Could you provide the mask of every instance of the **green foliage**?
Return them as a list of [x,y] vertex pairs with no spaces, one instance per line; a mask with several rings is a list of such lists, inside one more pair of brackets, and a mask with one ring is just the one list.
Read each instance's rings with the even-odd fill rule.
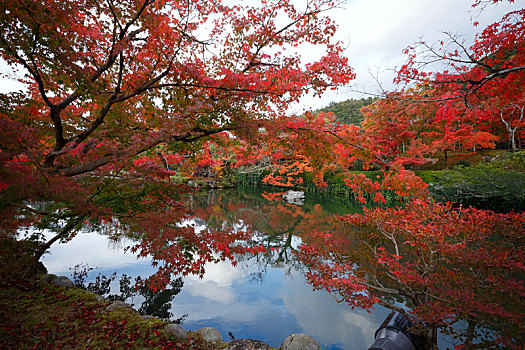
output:
[[369,98],[355,99],[348,99],[348,100],[336,103],[337,102],[332,102],[327,106],[323,108],[316,111],[316,113],[333,113],[341,123],[345,124],[349,124],[360,125],[361,121],[363,121],[363,117],[360,111],[361,107],[369,105],[379,99],[370,97]]
[[[317,193],[321,195],[327,195],[338,198],[356,200],[356,197],[350,186],[347,185],[343,176],[337,172],[328,172],[324,174],[323,180],[326,182],[326,186],[322,187],[314,183],[314,174],[310,173],[305,173],[302,177],[305,190],[313,193]],[[386,190],[382,190],[380,191],[386,201],[386,206],[396,205],[400,204],[401,198],[392,191]],[[380,171],[349,171],[346,173],[363,174],[368,178],[375,181],[381,179],[384,174]],[[364,193],[367,204],[376,207],[381,205],[374,201],[374,195]],[[358,205],[359,209],[357,211],[361,210],[362,205]]]
[[525,149],[517,152],[511,152],[506,154],[506,157],[503,157],[503,159],[496,161],[496,165],[503,169],[510,170],[525,172]]
[[235,173],[233,180],[237,183],[242,186],[258,186],[262,184],[264,182],[262,181],[270,172],[268,169],[267,171],[255,172]]
[[188,184],[189,180],[189,177],[178,174],[176,174],[170,176],[170,181],[171,181],[176,184]]
[[[467,167],[458,167],[451,170],[418,172],[418,174],[429,186],[431,193],[437,200],[456,202],[465,206],[472,206],[481,209],[489,209],[498,212],[521,211],[525,210],[525,172],[514,170],[510,170],[506,167],[515,168],[519,166],[512,157],[501,161],[487,164],[481,163],[475,166]],[[519,160],[522,156],[518,155],[514,157]]]

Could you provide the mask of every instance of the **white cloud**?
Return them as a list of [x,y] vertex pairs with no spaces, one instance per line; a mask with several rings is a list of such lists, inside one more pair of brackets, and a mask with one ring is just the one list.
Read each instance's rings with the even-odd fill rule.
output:
[[344,304],[337,303],[335,299],[325,292],[312,293],[312,287],[305,282],[304,277],[294,276],[296,278],[285,279],[280,294],[287,309],[294,314],[298,324],[305,333],[316,338],[322,344],[353,344],[355,349],[366,349],[374,341],[374,333],[388,313],[387,309],[381,308],[370,314],[360,308],[352,310]]
[[147,259],[137,259],[136,255],[130,253],[126,253],[122,250],[127,244],[125,237],[118,243],[109,243],[107,236],[92,232],[80,233],[66,244],[54,244],[50,249],[49,253],[43,256],[42,261],[50,273],[57,274],[69,275],[70,271],[69,268],[81,263],[86,263],[88,266],[102,270],[122,270],[124,267],[133,266],[137,274],[150,275],[147,273],[152,273],[151,260]]
[[[336,37],[347,45],[346,55],[358,78],[351,84],[359,89],[374,93],[378,91],[376,81],[369,75],[378,73],[379,80],[386,89],[392,89],[393,69],[400,67],[405,61],[402,50],[421,39],[432,43],[444,38],[443,31],[464,35],[471,43],[476,33],[482,31],[487,25],[500,20],[507,12],[521,8],[517,4],[501,3],[495,6],[488,6],[481,13],[471,8],[472,0],[356,0],[347,0],[346,8],[335,10],[331,15],[340,26]],[[362,97],[362,94],[356,93],[350,88],[342,88],[337,91],[327,93],[321,98],[305,97],[296,110],[323,107],[330,102]],[[475,21],[480,22],[477,27],[472,26]]]
[[[0,93],[7,93],[17,91],[23,89],[24,85],[17,80],[20,78],[20,73],[12,69],[7,63],[7,62],[0,58]],[[16,67],[19,68],[21,67]]]
[[212,263],[207,263],[205,266],[205,276],[201,279],[197,276],[190,275],[185,278],[185,291],[194,296],[198,296],[203,297],[211,301],[214,301],[225,304],[229,304],[235,301],[236,295],[233,287],[234,281],[245,277],[244,271],[240,268],[233,267],[230,262],[224,261],[226,262]]

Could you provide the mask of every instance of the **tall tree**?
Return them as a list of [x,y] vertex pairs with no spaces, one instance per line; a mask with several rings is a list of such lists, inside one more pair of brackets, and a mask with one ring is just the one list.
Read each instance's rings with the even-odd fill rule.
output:
[[[202,273],[202,263],[213,258],[213,250],[222,250],[223,257],[232,257],[228,246],[240,236],[213,232],[197,235],[189,228],[178,227],[177,223],[184,217],[185,209],[179,200],[181,189],[169,181],[172,172],[157,155],[160,150],[163,157],[176,156],[181,163],[200,150],[201,142],[211,135],[228,131],[247,141],[258,142],[258,129],[282,114],[290,102],[296,101],[308,90],[320,95],[325,89],[348,82],[353,76],[340,44],[332,40],[337,27],[325,13],[339,5],[339,1],[309,0],[297,7],[289,0],[276,2],[263,0],[253,6],[227,5],[220,1],[156,0],[96,1],[92,0],[46,1],[4,0],[0,3],[0,55],[20,76],[27,89],[24,95],[3,96],[1,110],[0,196],[2,234],[15,234],[20,227],[32,227],[33,236],[42,243],[33,256],[35,261],[56,241],[69,239],[85,225],[101,225],[115,232],[132,232],[140,240],[132,249],[163,263],[159,271],[168,277],[171,271]],[[305,61],[297,50],[303,43],[323,48],[324,55],[313,61]],[[43,243],[43,230],[55,230],[55,236]]]
[[[363,124],[365,131],[352,139],[333,130],[335,150],[348,149],[347,163],[357,154],[356,147],[369,154],[368,160],[397,171],[377,181],[366,180],[356,175],[350,185],[358,191],[367,190],[371,192],[394,188],[400,197],[413,196],[394,208],[369,208],[363,213],[340,218],[348,226],[344,233],[319,232],[317,238],[302,247],[300,258],[309,268],[308,278],[315,288],[327,290],[351,306],[371,308],[378,303],[397,310],[416,321],[416,327],[425,337],[427,349],[437,349],[437,331],[450,332],[459,339],[456,348],[488,348],[502,346],[519,349],[524,341],[524,262],[525,244],[523,233],[524,213],[496,214],[489,211],[453,207],[450,203],[440,204],[430,199],[424,185],[399,166],[406,162],[403,144],[419,139],[422,153],[467,148],[492,146],[495,136],[506,139],[499,131],[504,124],[509,133],[520,126],[519,120],[525,76],[524,26],[525,10],[508,13],[501,21],[485,28],[471,47],[467,47],[453,36],[435,46],[421,43],[422,47],[408,49],[409,60],[399,73],[398,82],[409,84],[367,109],[368,117]],[[429,63],[448,63],[448,67],[435,71],[429,70]],[[338,142],[348,147],[353,140],[362,140],[352,147],[339,148]],[[457,327],[462,322],[466,322],[466,327]],[[479,7],[484,1],[477,1]]]

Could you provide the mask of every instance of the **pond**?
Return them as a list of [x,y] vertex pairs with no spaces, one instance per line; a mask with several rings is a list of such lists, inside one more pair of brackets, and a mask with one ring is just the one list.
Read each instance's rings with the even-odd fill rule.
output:
[[[252,233],[254,241],[266,247],[269,254],[239,256],[236,267],[227,261],[208,265],[203,279],[193,276],[185,276],[169,296],[164,295],[163,306],[173,319],[182,318],[184,328],[192,331],[204,327],[214,327],[221,333],[224,340],[247,338],[257,339],[277,348],[290,333],[304,333],[314,337],[324,349],[366,349],[373,343],[375,331],[390,312],[381,306],[369,313],[359,309],[352,310],[348,305],[337,302],[334,297],[323,291],[314,291],[304,278],[305,268],[294,257],[293,250],[314,231],[342,229],[337,221],[333,220],[333,214],[342,214],[356,211],[360,207],[356,203],[308,194],[304,205],[296,205],[273,199],[277,196],[267,190],[253,188],[203,192],[191,195],[189,201],[194,217],[186,223],[195,226],[197,230],[204,227],[217,228],[232,226]],[[95,269],[87,276],[87,281],[93,281],[99,273],[108,276],[116,272],[117,276],[125,274],[133,279],[137,276],[148,277],[155,271],[148,258],[137,259],[131,252],[124,252],[127,241],[112,242],[98,232],[85,232],[65,244],[56,245],[41,259],[51,274],[72,276],[72,266],[83,263]],[[146,299],[139,295],[130,300],[137,309]],[[118,289],[118,281],[114,280],[112,294]]]

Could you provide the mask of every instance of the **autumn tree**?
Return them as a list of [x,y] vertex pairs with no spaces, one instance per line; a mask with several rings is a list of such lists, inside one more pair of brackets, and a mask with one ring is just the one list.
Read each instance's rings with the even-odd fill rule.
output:
[[[520,47],[519,26],[524,22],[515,19],[519,12],[505,16],[502,22],[485,31],[487,42],[480,39],[471,49],[475,51],[479,43],[497,42],[494,51],[482,50],[471,58],[469,49],[443,54],[440,58],[449,62],[454,71],[426,72],[417,67],[416,56],[412,56],[400,72],[399,81],[416,82],[413,86],[393,93],[390,99],[382,100],[371,106],[363,130],[353,125],[343,125],[326,114],[314,115],[306,113],[303,117],[282,119],[283,128],[268,129],[269,140],[278,140],[286,160],[275,166],[276,172],[267,179],[277,185],[294,186],[294,175],[301,164],[317,171],[319,184],[323,184],[322,171],[337,169],[362,203],[367,203],[366,195],[376,203],[385,203],[384,193],[395,193],[398,207],[390,208],[367,208],[364,213],[341,217],[347,229],[340,233],[318,232],[316,238],[303,246],[299,256],[309,269],[308,278],[314,287],[326,290],[352,306],[370,309],[377,303],[396,310],[417,321],[415,330],[424,334],[427,349],[437,349],[437,330],[459,337],[457,348],[484,348],[502,345],[518,348],[523,342],[524,252],[523,229],[524,213],[498,214],[488,211],[454,207],[451,203],[440,204],[431,199],[424,183],[413,173],[404,169],[404,165],[427,161],[427,156],[439,152],[493,146],[497,133],[492,125],[500,120],[499,111],[492,110],[498,100],[507,103],[520,93],[523,53],[518,50],[516,56],[501,55],[501,45]],[[352,164],[358,160],[382,168],[384,174],[374,179],[350,171]],[[516,87],[515,95],[504,88],[511,81]],[[450,37],[451,45],[461,45],[454,37]],[[463,53],[472,61],[457,59]],[[483,65],[487,62],[494,65],[489,69]],[[464,329],[457,325],[466,322]]]
[[[333,293],[339,300],[352,306],[370,309],[377,303],[398,311],[415,321],[415,330],[424,335],[427,349],[437,349],[437,330],[456,337],[456,348],[487,348],[501,346],[520,348],[524,340],[524,258],[523,213],[498,214],[488,211],[437,203],[427,193],[423,185],[401,167],[407,154],[402,145],[419,139],[421,156],[427,152],[491,146],[495,139],[509,137],[498,132],[503,124],[519,121],[519,110],[510,106],[521,106],[525,73],[523,45],[524,10],[508,13],[501,21],[487,27],[470,48],[453,36],[436,46],[420,43],[421,47],[408,49],[409,61],[400,71],[398,82],[409,84],[368,108],[368,118],[363,125],[370,130],[368,138],[357,132],[356,139],[363,141],[356,145],[343,134],[333,131],[335,148],[348,146],[347,161],[360,145],[359,153],[368,152],[370,161],[395,171],[379,181],[365,180],[348,182],[356,191],[365,190],[380,193],[391,186],[404,184],[405,188],[395,188],[400,198],[410,194],[411,199],[392,208],[366,208],[364,213],[341,217],[347,228],[344,233],[318,232],[316,240],[302,246],[299,257],[309,268],[308,279],[313,286]],[[448,67],[435,71],[429,70],[429,62],[448,63]],[[420,56],[422,46],[427,56]],[[517,123],[507,131],[521,126]]]
[[377,148],[385,159],[394,160],[402,165],[415,164],[423,164],[432,160],[428,157],[433,155],[433,150],[422,142],[422,133],[428,131],[434,117],[432,106],[421,106],[408,102],[412,97],[413,93],[393,93],[373,104],[362,109],[364,120],[362,123],[364,134],[375,143]]
[[[0,188],[3,235],[13,235],[22,227],[31,227],[33,235],[41,244],[34,254],[34,262],[55,242],[69,239],[84,226],[101,226],[111,233],[133,232],[138,241],[132,249],[140,255],[151,255],[156,263],[161,262],[159,272],[167,277],[171,272],[202,273],[203,262],[215,259],[212,253],[241,238],[235,234],[212,232],[195,235],[191,229],[176,226],[186,213],[180,199],[181,188],[168,180],[172,172],[161,159],[172,156],[184,163],[186,154],[197,153],[208,136],[228,131],[249,142],[258,142],[258,128],[268,125],[308,90],[320,95],[325,89],[347,83],[353,76],[340,44],[331,40],[337,27],[324,13],[339,5],[339,1],[309,0],[300,6],[294,6],[291,1],[261,2],[253,6],[223,4],[220,0],[209,1],[147,0],[112,1],[72,0],[21,1],[3,0],[0,5],[0,53],[9,66],[16,71],[26,89],[24,93],[2,96]],[[296,51],[303,44],[321,47],[323,54],[308,62]],[[44,229],[56,234],[46,242],[42,241]],[[223,248],[221,257],[232,257]]]
[[[474,44],[468,46],[458,36],[448,33],[446,38],[434,45],[423,42],[407,49],[408,61],[402,68],[397,79],[399,83],[413,83],[429,85],[433,94],[421,96],[418,100],[425,102],[438,102],[437,113],[447,127],[457,125],[469,125],[477,132],[487,132],[503,140],[508,139],[510,150],[516,150],[515,133],[523,127],[520,109],[523,104],[523,88],[525,76],[525,20],[525,10],[521,9],[509,13],[500,21],[490,25],[477,36]],[[438,62],[446,67],[434,72],[431,63]],[[499,131],[504,125],[504,132]],[[423,53],[418,55],[418,51]]]
[[[498,137],[488,131],[476,121],[469,118],[470,111],[466,112],[458,109],[444,108],[437,101],[419,102],[422,100],[434,98],[434,91],[423,85],[406,91],[389,93],[386,97],[363,110],[366,119],[362,123],[365,134],[376,142],[378,148],[381,148],[385,157],[406,165],[420,165],[430,162],[436,162],[439,154],[443,154],[446,167],[451,156],[463,154],[485,148],[494,148]],[[450,114],[456,117],[459,113],[460,117],[450,118]]]

